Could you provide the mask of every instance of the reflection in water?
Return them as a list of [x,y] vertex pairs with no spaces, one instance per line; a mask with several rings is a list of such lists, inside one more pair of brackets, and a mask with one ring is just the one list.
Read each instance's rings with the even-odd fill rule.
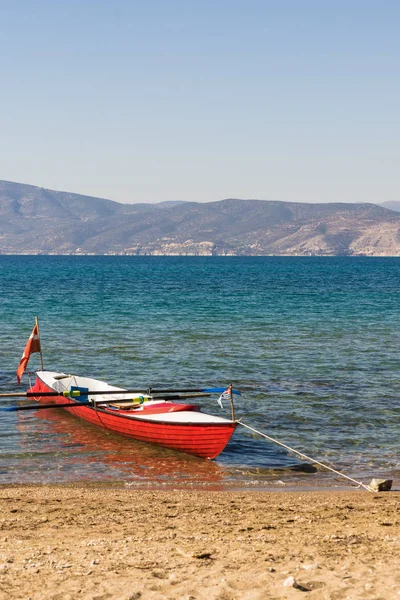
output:
[[[219,484],[224,476],[223,469],[214,462],[208,461],[188,455],[123,437],[101,429],[82,421],[62,410],[49,409],[35,412],[29,416],[25,413],[18,413],[18,428],[22,434],[21,440],[26,440],[25,451],[32,461],[32,450],[40,463],[47,463],[40,477],[41,482],[63,482],[91,480],[114,481],[124,481],[140,485],[167,484],[192,483]],[[37,480],[37,471],[32,478],[29,473],[25,473],[24,481]],[[37,420],[37,427],[32,428],[32,416]],[[23,456],[25,448],[21,448]]]

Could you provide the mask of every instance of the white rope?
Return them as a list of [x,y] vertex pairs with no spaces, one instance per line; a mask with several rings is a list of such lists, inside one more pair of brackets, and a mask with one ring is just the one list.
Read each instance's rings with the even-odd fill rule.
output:
[[305,460],[310,461],[331,471],[338,475],[351,481],[362,487],[368,491],[373,492],[374,490],[362,483],[325,464],[318,461],[310,457],[271,437],[263,433],[244,423],[239,420],[234,421],[240,425],[269,440],[283,447],[293,453],[298,455]]

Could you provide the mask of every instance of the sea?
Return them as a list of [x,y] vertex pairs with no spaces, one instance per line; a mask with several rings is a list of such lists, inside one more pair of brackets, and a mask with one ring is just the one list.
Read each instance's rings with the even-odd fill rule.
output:
[[[236,418],[291,450],[240,425],[223,453],[213,462],[125,438],[92,426],[58,409],[0,412],[0,484],[75,484],[117,486],[145,489],[212,489],[269,490],[346,488],[358,485],[312,461],[325,464],[364,485],[374,478],[392,479],[399,487],[400,467],[400,258],[357,257],[33,256],[4,256],[0,256],[0,394],[25,391],[35,380],[34,371],[40,369],[39,354],[33,354],[19,388],[14,374],[37,315],[39,319],[44,368],[94,377],[122,387],[225,387],[231,382],[243,395],[235,398]],[[216,397],[200,399],[204,412],[230,417],[229,402],[220,407]],[[0,397],[1,408],[26,403],[26,398]]]

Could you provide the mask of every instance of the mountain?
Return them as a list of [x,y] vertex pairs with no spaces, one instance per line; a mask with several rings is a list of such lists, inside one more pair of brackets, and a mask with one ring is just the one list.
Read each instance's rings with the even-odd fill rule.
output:
[[400,201],[386,201],[388,202],[381,203],[380,206],[387,208],[396,212],[400,212]]
[[60,192],[18,183],[0,181],[0,254],[97,254],[114,253],[118,254],[283,255],[400,255],[400,215],[387,208],[373,204],[325,203],[318,204],[255,200],[228,199],[206,203],[175,201],[152,204],[123,204],[109,200],[65,192]]

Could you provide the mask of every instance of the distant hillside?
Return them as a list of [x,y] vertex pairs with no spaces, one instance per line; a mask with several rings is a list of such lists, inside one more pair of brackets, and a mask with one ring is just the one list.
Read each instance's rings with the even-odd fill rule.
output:
[[388,201],[383,203],[382,203],[378,206],[381,206],[397,212],[400,212],[400,201]]
[[260,255],[400,255],[400,215],[384,207],[373,204],[324,203],[315,204],[254,200],[227,199],[216,202],[202,203],[175,201],[156,204],[123,204],[108,200],[64,192],[59,192],[22,184],[0,181],[0,253],[34,254],[105,253],[141,254]]

